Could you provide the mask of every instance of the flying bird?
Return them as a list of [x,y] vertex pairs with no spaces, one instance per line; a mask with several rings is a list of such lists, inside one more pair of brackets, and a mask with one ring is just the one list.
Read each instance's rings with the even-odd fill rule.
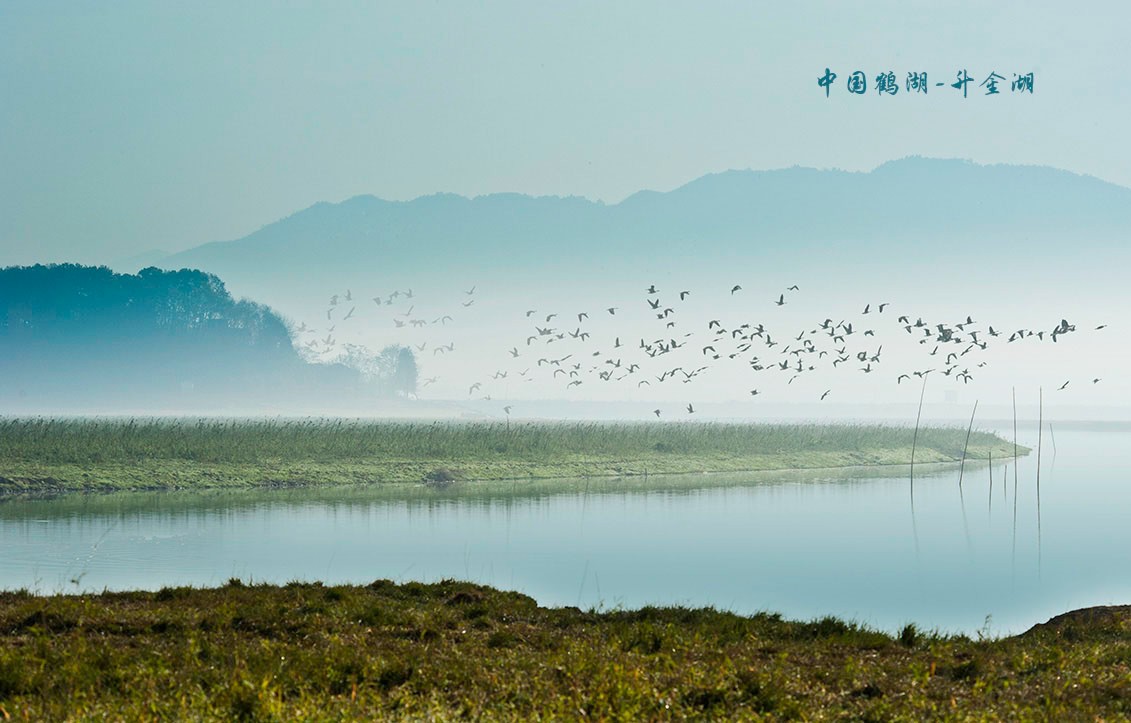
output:
[[733,286],[730,292],[732,295],[743,288],[739,285],[734,285],[736,286]]
[[820,400],[824,400],[828,395],[831,391],[831,389],[827,390],[821,395]]

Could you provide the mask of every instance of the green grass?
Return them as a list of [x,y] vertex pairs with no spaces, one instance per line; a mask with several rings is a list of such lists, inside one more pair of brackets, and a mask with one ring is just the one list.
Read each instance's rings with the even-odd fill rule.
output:
[[1083,611],[1016,637],[994,640],[936,635],[908,626],[895,637],[832,618],[797,623],[769,613],[746,617],[711,609],[653,608],[604,612],[541,608],[529,597],[457,581],[325,587],[318,583],[253,587],[234,580],[223,588],[40,597],[21,592],[0,593],[0,720],[372,720],[376,719],[601,720],[737,719],[742,720],[1126,720],[1131,714],[1131,607]]
[[[328,419],[304,420],[58,419],[0,419],[0,492],[131,489],[196,489],[220,487],[356,484],[403,482],[615,476],[908,464],[914,430],[903,426],[851,424],[538,423],[402,423]],[[961,455],[967,431],[956,426],[919,429],[916,464],[956,461]],[[998,460],[1012,455],[1012,444],[987,432],[977,431],[970,436],[969,459],[985,459],[991,450]]]

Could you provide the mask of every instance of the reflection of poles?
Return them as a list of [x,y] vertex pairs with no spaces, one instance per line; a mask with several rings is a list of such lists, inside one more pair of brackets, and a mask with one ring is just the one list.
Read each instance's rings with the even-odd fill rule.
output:
[[911,517],[916,555],[917,560],[919,555],[919,544],[914,506],[914,460],[917,443],[917,438],[921,417],[921,413],[924,395],[925,394],[926,374],[924,374],[915,427],[913,437],[913,444],[911,453],[910,474],[910,503]]
[[1053,426],[1050,421],[1049,429],[1050,433],[1050,440],[1052,444],[1053,452],[1053,457],[1051,463],[1054,468],[1055,466],[1056,453],[1055,436]]
[[988,469],[989,475],[989,488],[988,511],[988,515],[992,516],[992,486],[993,482],[992,471],[992,467],[993,463],[992,458],[992,447],[989,452],[989,465]]
[[963,487],[962,486],[965,459],[967,455],[968,445],[977,408],[977,399],[976,401],[971,416],[964,444],[962,458],[960,464],[960,471],[958,483],[960,496],[960,503],[962,515],[965,540],[967,545],[968,551],[972,553],[972,548],[970,535],[966,513],[965,509]]

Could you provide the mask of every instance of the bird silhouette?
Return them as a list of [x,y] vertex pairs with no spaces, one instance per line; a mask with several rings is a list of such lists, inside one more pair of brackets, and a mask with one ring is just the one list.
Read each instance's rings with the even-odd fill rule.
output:
[[823,401],[828,395],[831,391],[831,389],[827,390],[821,395],[820,400]]
[[687,410],[689,414],[691,414],[695,413],[695,411],[692,404],[690,402],[687,406]]
[[783,305],[787,302],[784,301],[784,294],[781,294],[775,304],[779,306]]
[[1058,389],[1058,391],[1061,390],[1065,389],[1068,386],[1069,382],[1070,381],[1065,381],[1063,385],[1061,385]]
[[734,285],[730,291],[731,295],[732,295],[743,288],[739,285]]

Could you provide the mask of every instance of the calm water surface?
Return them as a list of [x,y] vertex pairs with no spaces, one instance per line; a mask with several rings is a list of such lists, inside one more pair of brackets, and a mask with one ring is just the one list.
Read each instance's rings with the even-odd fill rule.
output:
[[[1131,427],[1056,428],[1056,452],[1045,435],[1038,520],[1034,454],[1020,461],[1014,495],[1014,466],[994,463],[992,495],[987,465],[967,465],[960,492],[957,468],[917,470],[913,513],[906,469],[652,479],[653,489],[632,481],[463,485],[443,490],[404,488],[114,494],[0,502],[0,588],[72,592],[221,584],[230,578],[277,583],[298,580],[364,583],[380,578],[411,580],[468,579],[523,592],[544,604],[611,608],[654,604],[711,605],[744,613],[767,610],[802,619],[830,614],[891,631],[909,622],[947,632],[1017,633],[1058,613],[1087,605],[1131,603],[1131,487],[1121,453],[1131,447]],[[1029,427],[1020,442],[1036,447],[1036,429]]]

